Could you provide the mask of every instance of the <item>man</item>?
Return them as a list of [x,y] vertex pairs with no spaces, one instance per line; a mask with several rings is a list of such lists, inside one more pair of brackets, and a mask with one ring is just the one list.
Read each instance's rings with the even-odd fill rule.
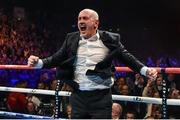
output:
[[136,113],[135,112],[130,110],[131,111],[127,111],[125,114],[125,119],[128,120],[132,120],[136,119]]
[[123,109],[121,105],[119,103],[115,103],[115,101],[112,105],[112,119],[114,120],[118,120],[122,118],[122,115],[121,117]]
[[157,74],[156,70],[152,69],[146,67],[132,55],[128,52],[120,42],[120,35],[118,34],[105,31],[98,30],[99,22],[99,18],[98,13],[91,9],[85,9],[80,12],[78,18],[78,24],[79,32],[75,32],[67,34],[66,38],[60,50],[53,55],[44,59],[40,59],[36,56],[30,56],[28,60],[28,65],[43,68],[48,68],[57,67],[59,68],[61,80],[63,80],[73,87],[74,90],[71,95],[70,100],[72,107],[72,119],[85,118],[91,118],[93,119],[98,118],[107,119],[111,119],[112,103],[112,98],[110,89],[113,84],[111,65],[113,59],[117,58],[121,60],[133,70],[149,77],[155,79]]

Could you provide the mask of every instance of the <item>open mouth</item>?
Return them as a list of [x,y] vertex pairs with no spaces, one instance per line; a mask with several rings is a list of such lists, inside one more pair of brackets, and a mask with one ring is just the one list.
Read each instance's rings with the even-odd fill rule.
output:
[[88,28],[84,25],[80,25],[80,30],[82,31],[84,31]]
[[81,27],[81,30],[84,31],[86,30],[86,27]]

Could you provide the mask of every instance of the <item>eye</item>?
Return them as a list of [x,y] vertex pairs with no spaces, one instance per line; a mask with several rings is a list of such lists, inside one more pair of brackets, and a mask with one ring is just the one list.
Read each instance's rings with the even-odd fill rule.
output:
[[81,17],[78,17],[78,20],[81,20]]
[[83,20],[88,20],[88,17],[83,17]]

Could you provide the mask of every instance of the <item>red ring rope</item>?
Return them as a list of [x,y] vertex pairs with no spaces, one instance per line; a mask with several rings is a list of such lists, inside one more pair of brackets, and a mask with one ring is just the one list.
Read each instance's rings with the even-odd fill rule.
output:
[[34,67],[30,67],[26,65],[0,65],[0,69],[19,69],[26,70],[39,69],[39,68]]
[[[41,68],[34,67],[30,67],[26,65],[0,65],[0,69],[15,69],[30,70],[35,69],[39,69]],[[165,73],[180,73],[180,68],[165,68]],[[116,71],[121,72],[133,72],[130,68],[126,67],[115,67]],[[154,68],[158,71],[157,72],[161,73],[159,72],[161,72],[161,68],[159,67],[151,67]]]

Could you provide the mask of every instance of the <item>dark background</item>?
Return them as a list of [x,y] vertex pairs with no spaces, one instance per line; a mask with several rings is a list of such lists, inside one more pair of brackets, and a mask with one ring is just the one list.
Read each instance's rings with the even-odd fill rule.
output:
[[0,0],[0,6],[6,6],[6,8],[10,9],[14,6],[19,6],[24,7],[30,19],[35,20],[37,19],[47,24],[51,22],[56,23],[55,28],[62,36],[59,41],[61,46],[61,42],[64,40],[63,38],[67,32],[72,32],[77,30],[76,22],[79,11],[85,8],[90,8],[95,10],[99,13],[100,19],[100,29],[109,30],[115,32],[121,33],[122,42],[130,52],[136,55],[139,59],[147,58],[148,56],[152,56],[155,58],[164,55],[166,55],[180,59],[180,51],[180,40],[179,42],[180,34],[180,0]]

